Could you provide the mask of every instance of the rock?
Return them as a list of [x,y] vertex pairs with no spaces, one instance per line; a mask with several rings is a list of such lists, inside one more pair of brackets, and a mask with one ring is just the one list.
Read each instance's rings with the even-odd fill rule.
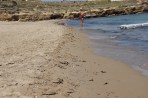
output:
[[[24,22],[29,21],[39,21],[43,20],[58,19],[78,19],[80,15],[79,11],[74,11],[70,12],[66,11],[66,13],[62,12],[47,12],[39,10],[35,11],[36,10],[29,10],[24,8],[22,9],[18,9],[17,2],[9,1],[0,1],[0,21],[20,21]],[[104,17],[116,15],[122,15],[133,14],[145,12],[148,12],[148,6],[147,2],[143,2],[142,4],[134,6],[126,6],[118,7],[102,8],[93,9],[85,11],[84,12],[85,18],[100,17]],[[18,13],[24,13],[22,14],[16,14]],[[64,25],[62,22],[60,25]]]
[[5,20],[10,21],[11,19],[11,15],[5,13],[1,13],[3,14],[0,14],[0,21],[7,21]]
[[105,82],[104,85],[107,85],[109,83]]
[[54,13],[50,15],[50,19],[62,19],[64,16],[64,14],[62,13]]
[[59,25],[65,25],[65,23],[56,23]]
[[18,84],[19,83],[15,83],[16,87]]
[[12,65],[16,63],[13,62],[9,62],[11,63],[7,63],[6,65]]
[[58,84],[63,84],[63,81],[65,80],[58,78],[52,82]]
[[58,94],[54,91],[50,91],[46,93],[41,94],[44,95],[54,95]]
[[101,73],[107,73],[105,71],[101,71]]
[[143,6],[132,6],[124,8],[125,13],[128,14],[134,14],[143,12]]
[[114,14],[114,9],[104,9],[105,16],[110,16]]
[[86,62],[84,59],[82,62]]
[[49,20],[50,19],[50,15],[49,14],[45,15],[43,14],[38,16],[38,20]]
[[94,79],[90,79],[89,81],[94,81]]
[[148,5],[146,6],[143,7],[143,12],[148,12]]
[[65,61],[60,61],[60,64],[69,65],[69,62]]
[[76,64],[76,66],[81,66],[78,64]]
[[85,18],[90,18],[97,17],[98,16],[98,12],[96,11],[89,11],[85,13]]
[[65,14],[64,17],[64,18],[69,19],[75,19],[79,18],[80,14],[79,12],[69,12]]
[[18,21],[19,19],[19,15],[13,15],[11,16],[12,20],[13,21]]
[[56,66],[62,69],[67,69],[65,67],[61,65],[58,65]]
[[74,93],[74,90],[73,89],[68,89],[70,90],[66,92],[69,94]]

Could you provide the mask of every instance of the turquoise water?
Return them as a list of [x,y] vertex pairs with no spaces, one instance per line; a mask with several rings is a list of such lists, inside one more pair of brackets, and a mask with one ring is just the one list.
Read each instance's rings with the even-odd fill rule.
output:
[[[148,76],[148,27],[141,27],[133,29],[126,29],[124,30],[119,28],[121,24],[122,25],[131,24],[143,23],[148,22],[148,13],[145,13],[143,14],[128,15],[118,16],[104,17],[96,18],[86,19],[85,18],[83,30],[84,28],[84,33],[87,33],[92,41],[94,41],[95,44],[92,46],[96,48],[96,49],[95,53],[99,55],[112,58],[116,60],[120,60],[121,61],[129,64],[133,66],[133,68],[134,68],[142,72],[143,74]],[[80,20],[71,20],[67,22],[67,24],[76,27],[80,27]]]

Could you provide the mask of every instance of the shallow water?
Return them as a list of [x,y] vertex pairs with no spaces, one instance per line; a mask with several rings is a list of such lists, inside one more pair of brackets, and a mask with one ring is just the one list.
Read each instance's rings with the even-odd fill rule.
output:
[[[88,34],[90,39],[96,43],[92,45],[92,46],[96,48],[96,49],[95,53],[99,55],[112,58],[116,60],[120,60],[121,61],[129,64],[133,66],[133,68],[134,68],[140,71],[145,75],[148,76],[148,27],[143,27],[132,29],[128,29],[124,30],[119,28],[121,24],[122,25],[139,23],[143,23],[148,22],[148,13],[145,13],[143,14],[128,15],[118,16],[105,17],[88,19],[85,20],[83,30],[84,28],[84,33],[86,33]],[[80,21],[78,20],[71,20],[67,22],[67,24],[76,27],[80,27]]]

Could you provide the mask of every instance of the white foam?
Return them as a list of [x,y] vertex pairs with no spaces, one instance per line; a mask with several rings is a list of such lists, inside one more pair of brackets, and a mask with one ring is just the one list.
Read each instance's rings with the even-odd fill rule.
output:
[[123,29],[128,29],[140,27],[148,26],[148,21],[147,23],[143,23],[133,24],[124,25],[120,25],[120,28]]

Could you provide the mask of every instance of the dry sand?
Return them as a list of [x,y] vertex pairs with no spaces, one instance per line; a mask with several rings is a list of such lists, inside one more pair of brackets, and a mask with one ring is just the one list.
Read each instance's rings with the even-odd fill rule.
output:
[[26,23],[18,22],[0,22],[0,85],[0,98],[148,98],[148,78],[143,76],[138,72],[134,70],[128,65],[110,59],[97,56],[93,53],[93,49],[89,46],[90,42],[87,38],[87,36],[72,28],[59,25],[55,23],[57,21],[42,21],[40,22],[24,22]]

